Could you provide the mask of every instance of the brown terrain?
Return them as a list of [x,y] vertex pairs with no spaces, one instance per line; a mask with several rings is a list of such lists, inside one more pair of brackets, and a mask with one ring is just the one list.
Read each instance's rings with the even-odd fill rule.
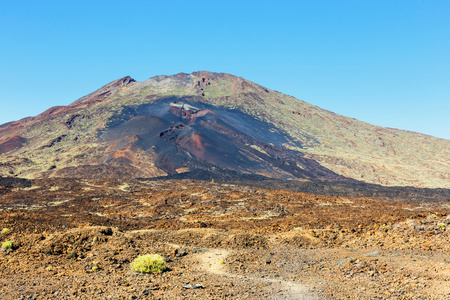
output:
[[[30,181],[4,178],[0,182],[0,228],[7,228],[11,232],[0,234],[1,242],[14,241],[13,248],[0,251],[0,287],[2,299],[450,299],[450,208],[446,195],[425,201],[389,200],[365,197],[327,196],[276,189],[267,182],[266,189],[234,184],[191,180],[43,179]],[[139,274],[131,271],[130,262],[141,254],[162,254],[170,268],[161,274]]]

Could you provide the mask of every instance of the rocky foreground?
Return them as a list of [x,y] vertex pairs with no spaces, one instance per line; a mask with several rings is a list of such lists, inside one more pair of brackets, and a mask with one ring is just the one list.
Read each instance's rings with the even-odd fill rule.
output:
[[[300,299],[450,299],[450,206],[448,201],[414,202],[318,195],[281,190],[262,189],[243,186],[187,180],[145,181],[60,179],[32,181],[32,185],[5,185],[0,188],[0,229],[5,228],[0,235],[1,242],[14,241],[13,246],[0,252],[0,288],[3,299]],[[131,271],[130,262],[141,254],[160,254],[165,257],[169,270],[159,274],[142,275]]]

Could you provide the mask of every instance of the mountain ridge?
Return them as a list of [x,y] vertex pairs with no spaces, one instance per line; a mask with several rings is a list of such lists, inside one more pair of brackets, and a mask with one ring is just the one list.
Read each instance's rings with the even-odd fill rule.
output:
[[[166,101],[159,109],[175,112],[184,123],[196,115],[189,110],[177,111],[175,107],[167,107],[169,102],[177,101],[202,105],[222,116],[228,119],[226,126],[241,119],[267,125],[267,129],[286,137],[285,141],[276,145],[283,151],[292,151],[305,158],[318,162],[320,166],[342,176],[374,184],[450,188],[450,141],[414,132],[376,126],[352,118],[341,116],[290,96],[271,90],[239,77],[228,74],[200,71],[189,74],[179,73],[171,76],[161,75],[139,82],[127,76],[114,81],[66,106],[52,107],[38,116],[0,125],[0,149],[7,139],[26,141],[15,149],[1,154],[2,175],[16,175],[30,178],[48,176],[71,175],[60,171],[65,167],[102,165],[109,158],[103,154],[109,151],[119,165],[114,169],[139,169],[135,177],[147,177],[162,176],[167,173],[151,163],[159,154],[150,149],[146,151],[137,148],[134,142],[124,140],[114,147],[105,145],[99,138],[103,133],[136,117],[154,104]],[[265,155],[258,145],[244,145],[238,147],[244,147],[251,160],[261,156],[270,161],[270,155]],[[216,121],[206,115],[199,118],[202,129],[209,132]],[[129,164],[119,164],[120,157],[129,160]],[[240,117],[231,117],[231,112],[241,113]],[[280,174],[286,171],[276,171]],[[250,134],[248,129],[245,134]]]

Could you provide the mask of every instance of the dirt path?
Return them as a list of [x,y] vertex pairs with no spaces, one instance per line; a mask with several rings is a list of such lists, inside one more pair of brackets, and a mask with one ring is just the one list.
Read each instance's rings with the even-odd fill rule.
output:
[[305,285],[289,281],[269,278],[264,278],[253,276],[245,276],[231,273],[227,271],[224,263],[226,259],[231,253],[230,251],[222,249],[209,249],[206,251],[198,254],[193,258],[198,260],[201,269],[206,272],[231,278],[259,286],[265,287],[269,291],[271,295],[268,299],[318,299],[318,297],[312,294],[309,288]]

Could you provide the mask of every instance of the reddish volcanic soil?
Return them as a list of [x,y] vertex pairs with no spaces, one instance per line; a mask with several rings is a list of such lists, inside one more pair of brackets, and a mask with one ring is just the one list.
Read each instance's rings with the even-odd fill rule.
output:
[[[450,299],[450,207],[448,202],[412,203],[364,198],[331,197],[280,190],[268,190],[228,184],[209,183],[189,180],[171,181],[69,180],[34,180],[31,187],[3,187],[0,191],[0,228],[7,228],[11,232],[0,234],[1,242],[14,241],[14,247],[0,252],[0,289],[4,299],[302,299]],[[166,257],[168,270],[159,274],[137,274],[130,269],[130,262],[139,255],[156,253]]]
[[26,139],[23,138],[19,136],[15,136],[4,140],[0,140],[0,154],[2,154],[13,150],[18,149],[22,147],[25,142],[26,144]]

